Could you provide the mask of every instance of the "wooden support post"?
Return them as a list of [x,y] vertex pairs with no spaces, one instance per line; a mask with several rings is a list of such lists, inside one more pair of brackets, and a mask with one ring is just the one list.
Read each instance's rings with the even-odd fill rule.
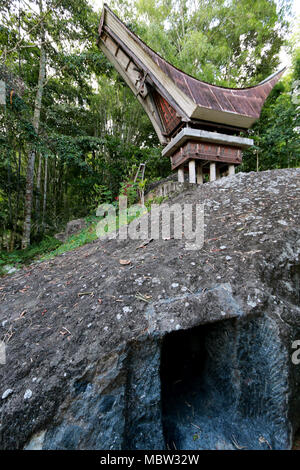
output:
[[179,183],[183,183],[184,181],[184,170],[183,166],[180,166],[178,169],[178,181]]
[[217,164],[216,167],[216,178],[217,180],[221,178],[220,169],[220,168]]
[[229,176],[234,175],[235,173],[235,166],[234,164],[230,164],[229,166],[228,164],[228,172]]
[[195,184],[196,182],[196,169],[195,160],[191,159],[190,161],[189,159],[189,183],[191,183]]
[[197,184],[203,184],[203,173],[202,166],[199,162],[197,166]]
[[216,163],[211,162],[210,165],[210,182],[212,182],[216,180]]

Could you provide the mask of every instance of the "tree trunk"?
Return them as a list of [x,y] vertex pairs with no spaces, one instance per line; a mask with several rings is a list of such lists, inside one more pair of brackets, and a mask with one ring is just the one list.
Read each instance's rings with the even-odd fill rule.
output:
[[17,182],[17,192],[15,210],[14,216],[13,232],[10,243],[10,251],[13,251],[15,245],[15,241],[17,232],[17,228],[19,219],[19,212],[20,192],[20,187],[21,167],[21,145],[19,145],[18,158]]
[[35,206],[36,214],[37,228],[37,232],[39,232],[40,213],[40,209],[41,183],[41,173],[42,159],[42,155],[40,151],[39,155],[38,170],[37,174],[36,191],[36,201]]
[[45,167],[44,182],[44,186],[43,203],[43,207],[42,224],[42,228],[44,232],[45,222],[46,209],[47,197],[47,177],[48,163],[48,159],[46,156],[45,161]]
[[[32,204],[34,180],[35,150],[34,145],[32,145],[29,153],[27,170],[25,204],[25,217],[22,244],[22,249],[27,248],[30,243],[31,220]],[[42,104],[43,91],[46,69],[46,57],[44,41],[45,39],[45,32],[43,22],[41,24],[41,39],[40,52],[39,75],[34,109],[33,126],[37,134],[39,130],[41,106]],[[42,0],[39,0],[40,15],[43,15]]]

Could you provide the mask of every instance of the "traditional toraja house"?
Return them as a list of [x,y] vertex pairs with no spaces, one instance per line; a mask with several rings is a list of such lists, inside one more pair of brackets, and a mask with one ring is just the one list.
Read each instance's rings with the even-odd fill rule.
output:
[[283,73],[284,69],[255,86],[241,89],[234,89],[212,85],[194,78],[173,66],[156,53],[131,31],[124,24],[105,4],[100,23],[98,45],[131,89],[145,110],[151,121],[161,143],[165,146],[162,155],[171,159],[172,170],[178,170],[178,182],[184,182],[184,172],[188,169],[190,183],[203,183],[203,173],[209,173],[211,182],[223,174],[234,174],[236,165],[242,164],[242,150],[253,145],[253,140],[239,136],[241,132],[249,129],[259,117],[263,105],[270,92]]

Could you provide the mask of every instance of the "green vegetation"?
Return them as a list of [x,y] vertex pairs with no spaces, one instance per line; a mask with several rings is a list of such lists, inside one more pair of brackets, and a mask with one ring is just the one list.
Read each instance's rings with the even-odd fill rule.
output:
[[[170,161],[162,158],[158,140],[150,122],[139,103],[96,45],[99,12],[94,11],[88,0],[29,0],[25,3],[18,0],[4,0],[0,6],[0,79],[6,83],[6,106],[0,105],[0,266],[27,263],[42,255],[51,256],[93,240],[96,208],[102,203],[113,202],[126,190],[131,203],[135,202],[136,194],[142,195],[145,188],[133,182],[139,163],[146,163],[145,177],[147,184],[170,174]],[[253,0],[249,9],[249,0],[111,0],[110,5],[127,25],[160,54],[178,67],[200,79],[225,86],[249,86],[257,83],[278,69],[280,49],[289,30],[289,0]],[[299,102],[295,83],[300,80],[300,62],[299,39],[298,35],[288,44],[293,65],[288,74],[275,88],[266,103],[261,118],[248,133],[255,141],[255,147],[245,152],[242,172],[299,166]],[[89,217],[89,227],[62,245],[53,237],[68,221],[80,217]]]
[[292,72],[279,83],[272,91],[262,111],[260,118],[248,132],[248,136],[254,139],[255,145],[244,153],[243,163],[240,168],[240,171],[259,171],[271,169],[300,167],[300,115],[299,111],[300,99],[300,49],[294,55],[294,66]]
[[[69,237],[65,242],[61,242],[53,237],[47,236],[39,243],[33,244],[25,250],[15,250],[11,252],[3,251],[0,252],[0,275],[6,275],[9,268],[14,268],[18,269],[25,265],[25,266],[39,260],[41,261],[53,258],[66,252],[71,251],[79,247],[92,242],[98,238],[97,231],[96,232],[97,225],[104,217],[88,216],[85,219],[88,226],[75,234]],[[159,205],[169,197],[166,196],[159,196],[149,200],[145,204],[148,213],[151,209],[152,204],[157,204]],[[134,215],[128,215],[127,220],[128,224],[143,214],[138,210]],[[119,225],[119,221],[118,210],[115,204],[116,210],[116,228],[118,231]],[[105,233],[109,232],[107,224],[104,228]],[[132,201],[131,205],[136,201],[136,197]],[[130,207],[129,199],[128,201],[129,207]]]
[[4,275],[7,274],[7,269],[5,269],[5,266],[16,268],[29,264],[35,260],[39,259],[47,253],[52,252],[57,249],[61,244],[58,240],[52,237],[47,236],[39,243],[33,244],[25,250],[15,250],[11,252],[4,251],[4,250],[0,252],[0,275]]

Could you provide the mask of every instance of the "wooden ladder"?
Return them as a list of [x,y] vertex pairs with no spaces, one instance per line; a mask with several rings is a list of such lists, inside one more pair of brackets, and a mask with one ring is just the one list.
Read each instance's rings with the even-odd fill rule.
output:
[[144,180],[145,169],[146,163],[141,163],[139,166],[139,167],[135,176],[134,183],[136,183],[139,177],[141,182]]

